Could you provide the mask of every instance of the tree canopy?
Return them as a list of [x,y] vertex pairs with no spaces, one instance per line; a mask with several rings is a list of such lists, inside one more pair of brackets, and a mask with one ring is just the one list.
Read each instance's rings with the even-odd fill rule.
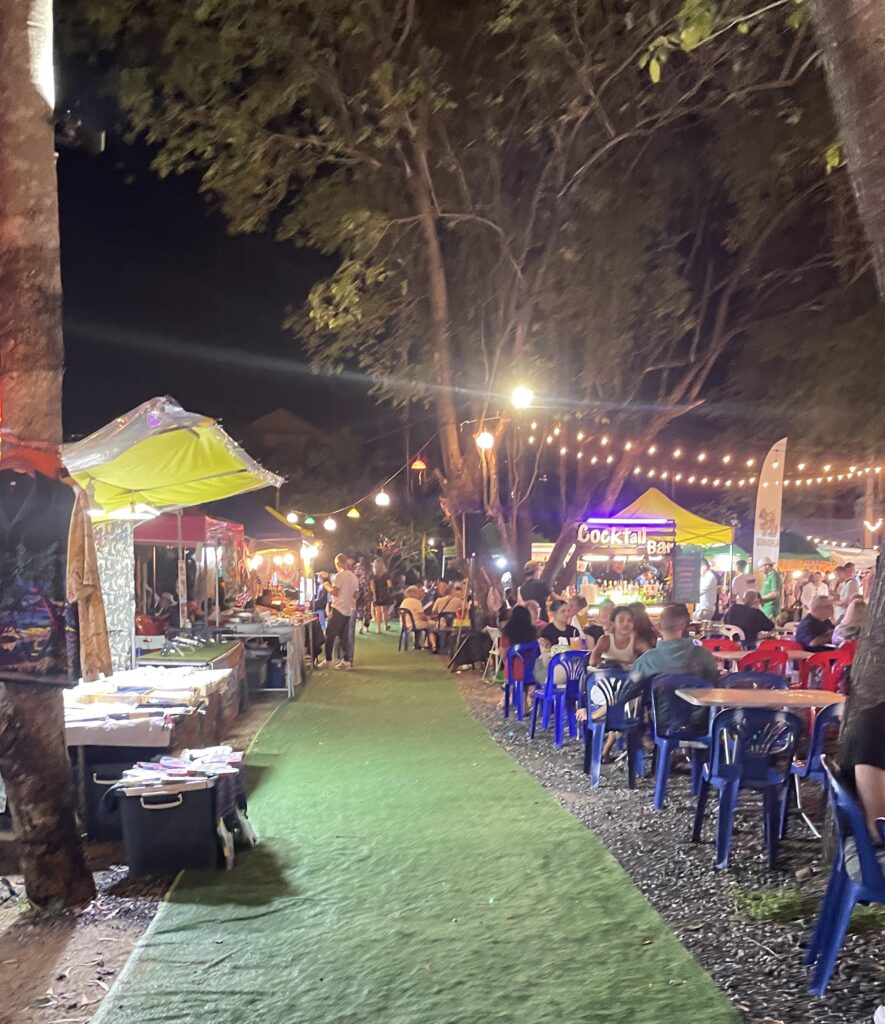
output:
[[[538,416],[579,408],[591,426],[626,425],[640,446],[705,399],[712,377],[734,358],[739,341],[825,305],[864,272],[866,263],[811,36],[796,4],[710,3],[706,0],[447,0],[201,0],[78,0],[69,18],[69,38],[110,56],[107,79],[132,128],[156,147],[155,167],[162,174],[194,170],[235,231],[268,230],[334,257],[337,266],[288,319],[321,369],[361,366],[387,402],[423,402],[435,412],[443,502],[456,530],[460,512],[482,511],[495,521],[511,554],[527,534],[541,457],[511,422],[505,399],[514,384],[525,381],[542,397]],[[580,465],[562,479],[566,523],[552,564],[568,548],[568,521],[589,505],[612,506],[636,458],[626,451],[610,466]],[[485,426],[499,443],[479,454],[473,436]]]

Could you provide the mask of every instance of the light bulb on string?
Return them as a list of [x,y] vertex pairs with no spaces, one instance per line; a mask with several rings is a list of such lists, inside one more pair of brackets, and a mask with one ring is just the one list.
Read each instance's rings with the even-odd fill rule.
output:
[[553,433],[553,435],[557,437],[560,435],[561,431],[560,427],[558,425],[554,428]]
[[614,456],[610,455],[606,457],[606,463],[608,464],[612,464],[615,460],[614,461]]
[[706,453],[702,451],[698,454],[697,459],[698,462],[704,462],[706,459]]
[[291,524],[297,524],[299,521],[299,517],[297,513],[293,512],[289,512],[286,517],[287,522]]
[[324,520],[323,527],[328,532],[332,532],[336,530],[337,526],[336,520],[332,517],[329,517]]
[[307,515],[304,520],[305,525],[314,525],[316,522],[315,518],[311,515]]
[[283,556],[283,564],[289,567],[293,566],[295,562],[295,557],[290,551]]
[[375,503],[378,507],[387,507],[390,505],[391,501],[390,495],[388,494],[382,489],[376,494],[374,499]]
[[528,438],[528,442],[530,445],[534,445],[535,441],[535,439],[534,435],[530,435]]
[[475,440],[477,447],[482,451],[490,451],[494,446],[495,440],[492,433],[484,430],[477,434]]
[[360,519],[361,515],[358,509],[354,505],[346,514],[347,518],[354,519]]

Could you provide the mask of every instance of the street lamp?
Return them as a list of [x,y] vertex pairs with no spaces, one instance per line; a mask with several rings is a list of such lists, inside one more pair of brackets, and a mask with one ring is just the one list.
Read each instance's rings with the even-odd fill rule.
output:
[[511,402],[514,408],[519,409],[527,409],[533,404],[534,394],[532,390],[526,385],[518,385],[513,390],[511,396]]
[[494,446],[495,441],[492,433],[484,430],[477,434],[475,440],[478,448],[482,451],[490,451]]

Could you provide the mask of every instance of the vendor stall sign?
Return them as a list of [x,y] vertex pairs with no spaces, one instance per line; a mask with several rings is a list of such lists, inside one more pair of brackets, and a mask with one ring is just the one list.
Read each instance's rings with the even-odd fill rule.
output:
[[673,520],[644,518],[628,519],[613,517],[591,517],[577,525],[576,543],[588,551],[622,555],[635,554],[644,554],[649,556],[666,555],[672,550],[675,540],[675,524]]

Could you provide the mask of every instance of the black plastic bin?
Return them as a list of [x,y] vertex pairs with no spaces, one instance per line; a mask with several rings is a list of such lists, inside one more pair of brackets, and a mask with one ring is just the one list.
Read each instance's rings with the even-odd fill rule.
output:
[[124,762],[87,764],[84,783],[85,805],[85,826],[88,837],[93,840],[101,842],[119,842],[122,837],[122,826],[119,802],[112,804],[113,810],[99,806],[109,787],[120,781],[124,771],[132,768],[134,762],[130,759]]
[[214,781],[207,779],[191,779],[178,783],[127,788],[121,798],[123,836],[130,875],[170,874],[186,868],[216,868],[219,863],[220,849],[214,815]]

